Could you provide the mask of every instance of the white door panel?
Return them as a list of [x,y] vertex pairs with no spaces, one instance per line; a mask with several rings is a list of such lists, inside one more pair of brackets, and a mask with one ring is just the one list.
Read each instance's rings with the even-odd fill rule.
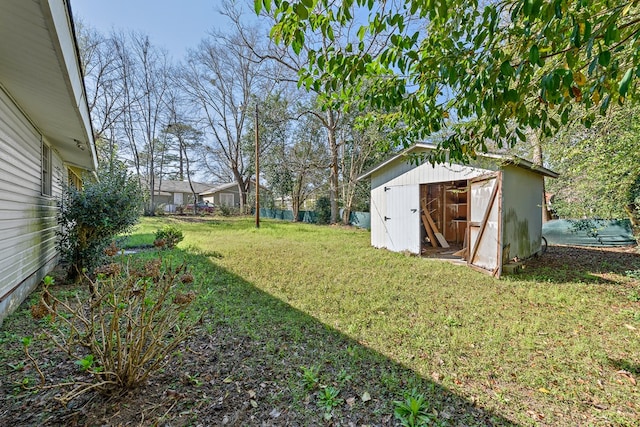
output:
[[409,185],[407,186],[394,186],[385,188],[386,200],[386,215],[384,219],[386,226],[385,246],[392,251],[400,252],[405,250],[416,254],[420,254],[420,234],[419,185]]

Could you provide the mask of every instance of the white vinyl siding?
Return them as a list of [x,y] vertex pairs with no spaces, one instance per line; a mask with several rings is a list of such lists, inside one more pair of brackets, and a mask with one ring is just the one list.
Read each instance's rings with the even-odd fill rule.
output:
[[0,92],[0,236],[0,322],[5,314],[12,311],[37,284],[41,278],[54,264],[56,258],[55,241],[55,232],[57,228],[55,197],[61,194],[61,183],[66,177],[66,169],[54,151],[50,149],[50,192],[53,197],[43,197],[42,192],[42,137],[1,89]]

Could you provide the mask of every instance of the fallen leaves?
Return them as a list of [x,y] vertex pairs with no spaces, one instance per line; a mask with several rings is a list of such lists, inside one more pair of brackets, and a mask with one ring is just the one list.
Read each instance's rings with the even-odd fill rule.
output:
[[627,379],[630,383],[634,385],[634,386],[637,385],[636,379],[633,376],[631,372],[624,370],[620,370],[615,373],[618,375],[620,375]]

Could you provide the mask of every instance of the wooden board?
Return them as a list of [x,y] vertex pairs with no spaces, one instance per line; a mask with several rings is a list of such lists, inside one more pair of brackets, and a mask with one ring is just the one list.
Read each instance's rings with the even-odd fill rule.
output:
[[450,247],[443,235],[440,232],[432,219],[424,201],[421,201],[421,204],[423,212],[423,217],[426,217],[428,223],[439,244],[444,248],[448,248]]
[[425,229],[428,235],[430,242],[433,247],[437,247],[437,242],[432,230],[428,222],[427,218],[423,213],[422,218],[422,222]]

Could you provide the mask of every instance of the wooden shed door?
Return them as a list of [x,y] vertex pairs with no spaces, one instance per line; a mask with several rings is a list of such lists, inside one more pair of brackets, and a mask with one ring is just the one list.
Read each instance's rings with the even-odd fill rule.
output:
[[407,186],[393,186],[385,188],[386,200],[386,213],[384,220],[386,227],[385,244],[386,248],[392,251],[400,252],[406,250],[412,253],[420,254],[420,239],[421,235],[420,224],[419,193],[419,185],[409,185]]
[[502,225],[501,216],[501,176],[499,172],[491,175],[487,175],[473,179],[470,183],[469,212],[469,254],[468,263],[498,277],[500,276],[502,267],[502,237],[501,229]]

